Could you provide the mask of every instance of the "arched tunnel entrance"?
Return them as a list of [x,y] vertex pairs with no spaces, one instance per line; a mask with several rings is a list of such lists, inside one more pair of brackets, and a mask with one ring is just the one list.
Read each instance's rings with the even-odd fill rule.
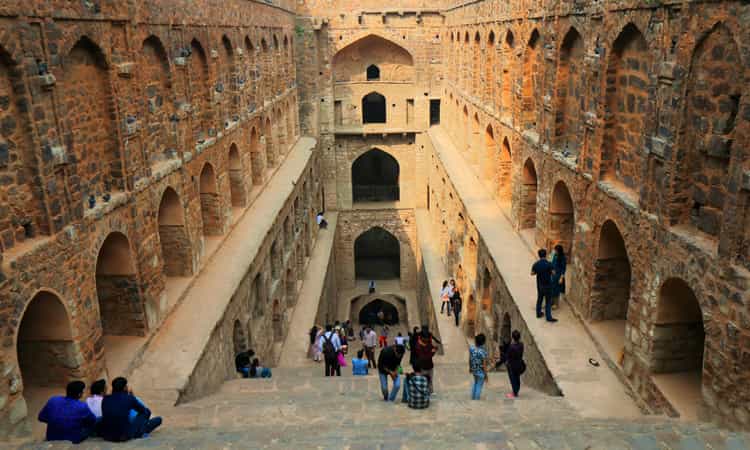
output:
[[399,323],[399,316],[398,311],[395,306],[380,299],[375,299],[363,307],[359,312],[359,324],[382,325],[394,325]]

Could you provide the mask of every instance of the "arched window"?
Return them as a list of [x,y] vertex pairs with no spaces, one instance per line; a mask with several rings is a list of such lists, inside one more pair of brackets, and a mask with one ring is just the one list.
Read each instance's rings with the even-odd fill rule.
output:
[[391,155],[378,149],[372,149],[361,155],[352,165],[352,190],[354,202],[369,201],[398,201],[400,197],[399,182],[399,164]]
[[386,98],[379,93],[373,92],[364,96],[362,100],[362,104],[363,124],[374,123],[386,123]]
[[366,72],[367,80],[370,81],[375,80],[379,80],[380,78],[380,70],[378,66],[373,64],[367,67]]
[[396,237],[386,230],[380,227],[373,227],[359,236],[355,241],[354,247],[355,273],[357,279],[373,280],[394,279],[400,278],[400,244]]

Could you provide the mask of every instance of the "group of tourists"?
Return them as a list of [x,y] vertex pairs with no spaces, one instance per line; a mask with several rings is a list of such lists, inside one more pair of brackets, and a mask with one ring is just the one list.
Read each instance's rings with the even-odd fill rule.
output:
[[336,321],[334,325],[329,324],[324,328],[318,325],[313,326],[309,333],[309,337],[308,358],[312,359],[317,362],[323,361],[325,366],[325,376],[340,376],[342,366],[346,366],[346,361],[345,356],[348,352],[349,342],[354,339],[354,332],[350,321],[341,322]]
[[81,401],[86,387],[84,381],[73,381],[67,384],[65,396],[55,396],[49,399],[38,415],[38,420],[47,424],[46,441],[70,441],[75,444],[80,443],[90,437],[97,436],[111,442],[121,442],[146,437],[162,423],[162,417],[151,417],[151,412],[129,387],[126,378],[118,377],[111,382],[112,391],[108,396],[106,381],[102,379],[93,383],[90,388],[90,395],[85,402]]
[[260,363],[260,359],[255,356],[254,350],[250,349],[239,353],[235,356],[235,367],[237,372],[243,376],[243,378],[271,378],[272,374],[271,369],[267,367],[263,367]]
[[460,323],[460,316],[462,309],[462,299],[454,279],[450,279],[450,281],[444,280],[440,291],[441,305],[441,315],[445,312],[447,306],[447,314],[449,317],[453,313],[455,320],[455,325],[458,327]]
[[[547,321],[553,323],[558,321],[552,317],[552,308],[559,306],[559,299],[561,294],[565,293],[565,274],[567,266],[567,261],[563,247],[559,244],[554,247],[552,261],[547,260],[547,253],[546,249],[538,249],[539,260],[533,264],[531,271],[531,275],[536,277],[537,290],[536,313],[537,318],[545,317]],[[541,311],[544,303],[544,313]]]

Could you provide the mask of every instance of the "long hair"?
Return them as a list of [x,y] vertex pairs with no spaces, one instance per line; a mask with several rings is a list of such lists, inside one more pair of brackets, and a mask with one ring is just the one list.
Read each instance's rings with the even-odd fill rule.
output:
[[559,259],[561,263],[565,263],[566,261],[566,257],[563,246],[559,244],[556,244],[554,248],[555,251],[558,259]]

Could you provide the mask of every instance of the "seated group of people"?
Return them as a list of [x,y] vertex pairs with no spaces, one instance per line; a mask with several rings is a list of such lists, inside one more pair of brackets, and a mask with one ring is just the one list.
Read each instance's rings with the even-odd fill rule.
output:
[[235,367],[237,372],[241,374],[245,378],[271,378],[272,374],[270,368],[261,366],[259,360],[255,355],[254,351],[252,349],[238,353],[235,358]]
[[38,420],[47,424],[46,441],[70,441],[77,444],[92,436],[98,436],[108,441],[119,442],[145,437],[163,423],[161,417],[151,417],[151,411],[133,393],[124,377],[117,377],[112,382],[112,394],[106,395],[106,382],[102,379],[93,383],[90,389],[91,395],[85,402],[81,401],[85,388],[85,382],[75,381],[68,383],[65,396],[55,396],[49,399],[39,414]]

